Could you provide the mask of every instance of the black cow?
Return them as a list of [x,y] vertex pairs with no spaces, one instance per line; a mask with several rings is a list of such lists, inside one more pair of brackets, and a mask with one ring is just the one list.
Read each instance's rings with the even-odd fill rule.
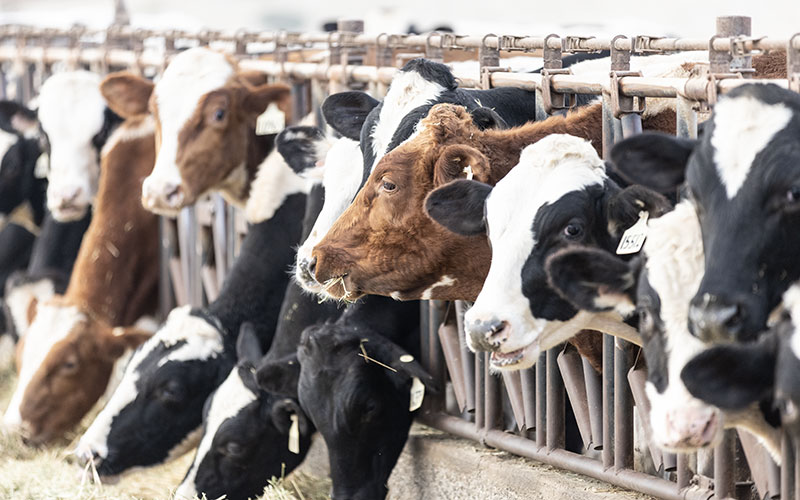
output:
[[791,283],[800,279],[800,263],[796,251],[800,243],[800,167],[800,95],[774,85],[746,84],[735,89],[719,100],[701,139],[694,141],[650,134],[633,137],[616,145],[611,157],[621,174],[637,182],[666,189],[686,181],[688,194],[698,209],[707,259],[703,280],[692,301],[689,320],[693,333],[704,341],[753,340],[765,327],[767,318]]

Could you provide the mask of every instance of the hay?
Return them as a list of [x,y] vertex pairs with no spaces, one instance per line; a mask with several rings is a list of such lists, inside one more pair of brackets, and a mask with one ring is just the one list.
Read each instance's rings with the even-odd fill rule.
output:
[[[89,425],[99,409],[95,409],[81,423],[76,430],[58,443],[48,447],[32,448],[25,445],[18,436],[0,432],[0,499],[15,500],[124,500],[169,499],[190,466],[193,456],[193,451],[170,463],[157,467],[136,470],[122,476],[117,484],[97,484],[91,480],[92,471],[79,466],[69,453],[74,447],[82,433]],[[269,483],[259,500],[321,500],[329,498],[330,481],[298,472],[283,479],[275,479]],[[12,365],[0,366],[0,412],[4,412],[11,397],[16,379],[16,374]]]

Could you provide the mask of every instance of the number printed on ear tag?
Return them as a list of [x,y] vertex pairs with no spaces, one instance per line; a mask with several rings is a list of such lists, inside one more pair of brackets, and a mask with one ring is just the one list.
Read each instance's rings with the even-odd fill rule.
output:
[[286,121],[284,112],[279,109],[277,105],[273,101],[262,114],[258,116],[256,123],[256,129],[255,133],[259,136],[280,133],[285,127]]
[[412,383],[410,394],[410,400],[409,411],[412,412],[420,408],[422,404],[424,398],[425,390],[425,386],[418,377],[414,377]]
[[299,431],[299,420],[297,414],[292,414],[290,418],[292,422],[289,432],[288,450],[295,454],[300,454]]
[[632,226],[624,232],[616,251],[616,255],[624,255],[636,253],[640,251],[646,239],[648,230],[647,220],[649,215],[645,210],[639,213],[639,220]]

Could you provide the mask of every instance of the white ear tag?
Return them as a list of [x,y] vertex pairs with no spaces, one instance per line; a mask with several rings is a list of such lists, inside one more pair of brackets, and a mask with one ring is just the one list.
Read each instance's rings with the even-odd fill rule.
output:
[[468,166],[467,165],[463,170],[463,171],[466,175],[466,179],[468,180],[472,180],[474,176],[472,168],[469,164]]
[[646,239],[648,230],[647,222],[649,214],[644,210],[639,213],[639,220],[632,226],[625,231],[616,250],[616,255],[624,255],[636,253],[640,251]]
[[46,153],[42,153],[37,160],[34,169],[34,177],[38,179],[42,179],[46,178],[48,173],[49,167],[49,155]]
[[299,431],[299,422],[297,414],[292,414],[290,418],[292,422],[289,432],[288,450],[295,454],[300,454]]
[[418,377],[414,377],[412,383],[410,391],[410,398],[409,411],[412,412],[420,408],[422,404],[424,398],[425,390],[425,386]]
[[256,123],[256,129],[255,133],[259,136],[280,133],[285,127],[286,121],[284,112],[279,109],[276,103],[272,102],[262,114],[258,116]]

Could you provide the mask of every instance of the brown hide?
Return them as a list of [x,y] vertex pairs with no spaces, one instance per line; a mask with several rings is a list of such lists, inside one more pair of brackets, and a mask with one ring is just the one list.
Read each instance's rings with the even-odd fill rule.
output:
[[[111,328],[131,325],[138,318],[156,311],[158,292],[158,217],[144,210],[140,203],[141,183],[152,168],[155,158],[154,135],[150,134],[117,142],[102,158],[100,184],[92,221],[84,237],[65,296],[53,299],[53,303],[61,307],[77,306],[82,315],[66,337],[52,346],[24,393],[20,411],[30,442],[41,443],[58,437],[79,422],[105,391],[115,362],[127,348],[135,347],[145,340],[148,334],[135,328]],[[125,121],[117,133],[140,126],[146,117],[140,116]]]

